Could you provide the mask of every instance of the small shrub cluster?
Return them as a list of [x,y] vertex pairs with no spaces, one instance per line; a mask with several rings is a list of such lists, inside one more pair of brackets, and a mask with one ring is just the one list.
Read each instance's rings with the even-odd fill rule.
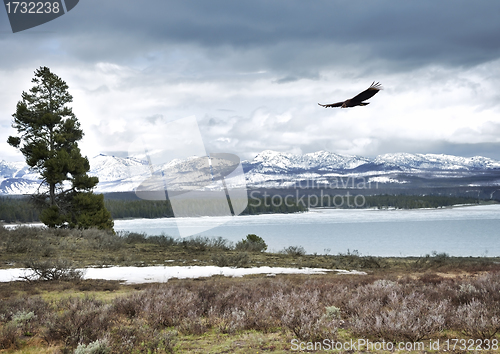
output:
[[106,354],[110,353],[111,349],[107,340],[103,339],[104,340],[97,340],[94,342],[92,342],[87,345],[80,343],[76,349],[75,348],[74,354]]
[[293,256],[304,256],[306,253],[305,249],[301,246],[290,246],[285,248],[281,251],[279,252],[281,253]]
[[[0,244],[7,254],[29,254],[32,259],[36,259],[38,268],[44,267],[43,259],[48,259],[47,266],[52,263],[56,263],[52,258],[65,252],[71,254],[76,251],[96,253],[95,251],[101,252],[110,259],[106,262],[123,261],[127,256],[127,250],[136,249],[130,246],[145,244],[154,245],[156,250],[187,252],[191,254],[206,253],[213,253],[212,261],[217,265],[226,266],[246,266],[249,262],[249,254],[263,252],[267,249],[267,245],[261,237],[251,234],[235,245],[231,242],[221,237],[213,237],[199,236],[187,238],[175,238],[165,235],[149,236],[144,233],[130,232],[121,232],[115,233],[108,231],[96,229],[75,230],[39,228],[22,226],[8,230],[2,226],[0,230]],[[52,269],[57,268],[57,265],[52,264]],[[237,250],[236,254],[230,253]],[[26,266],[31,268],[31,264]]]
[[187,250],[194,252],[216,251],[217,250],[222,251],[229,250],[233,248],[233,246],[231,242],[221,237],[217,237],[213,238],[201,236],[197,236],[195,237],[188,238],[180,241],[183,247]]
[[235,249],[240,251],[255,252],[263,252],[267,249],[267,245],[265,241],[260,237],[254,234],[248,234],[246,238],[240,241],[236,244]]
[[384,268],[385,266],[384,261],[382,258],[370,256],[362,256],[357,250],[349,251],[348,249],[347,253],[340,253],[336,256],[332,257],[332,268],[349,269],[354,269],[367,268],[371,269]]
[[53,259],[43,260],[31,259],[25,262],[25,267],[31,271],[19,278],[29,281],[49,281],[53,280],[64,281],[77,281],[83,279],[83,271],[75,268],[72,262],[66,259]]
[[216,254],[212,256],[212,260],[214,264],[220,267],[244,267],[248,266],[250,259],[247,252],[239,252],[234,254],[220,253]]
[[81,343],[89,343],[101,339],[102,334],[107,332],[113,323],[114,315],[110,310],[112,306],[92,298],[87,297],[83,298],[69,298],[61,300],[57,305],[57,312],[53,312],[45,324],[46,326],[43,333],[43,338],[49,343],[56,343],[60,341],[64,342],[68,346],[74,347]]

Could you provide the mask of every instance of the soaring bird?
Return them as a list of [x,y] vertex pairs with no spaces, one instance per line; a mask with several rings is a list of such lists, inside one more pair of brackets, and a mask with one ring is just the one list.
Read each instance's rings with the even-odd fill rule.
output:
[[346,108],[358,106],[365,106],[369,104],[369,102],[362,102],[372,97],[379,91],[383,89],[380,83],[378,81],[377,83],[373,82],[370,87],[366,90],[360,93],[354,97],[345,101],[329,104],[322,104],[318,103],[318,105],[326,108],[331,107],[337,107]]

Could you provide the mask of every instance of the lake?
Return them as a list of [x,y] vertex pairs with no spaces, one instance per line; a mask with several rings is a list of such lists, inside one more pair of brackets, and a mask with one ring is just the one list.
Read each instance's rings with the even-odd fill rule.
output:
[[225,217],[175,218],[120,220],[115,220],[115,231],[142,232],[152,236],[162,234],[179,237],[178,224],[185,230],[192,228],[193,232],[210,228],[197,234],[204,236],[220,236],[234,242],[241,240],[248,234],[256,234],[264,239],[268,245],[268,251],[278,251],[289,246],[303,246],[307,253],[334,254],[357,250],[361,255],[384,256],[420,256],[434,252],[445,252],[453,256],[500,256],[500,205],[483,205],[433,209],[395,210],[354,209],[313,209],[307,213],[287,214],[277,214]]

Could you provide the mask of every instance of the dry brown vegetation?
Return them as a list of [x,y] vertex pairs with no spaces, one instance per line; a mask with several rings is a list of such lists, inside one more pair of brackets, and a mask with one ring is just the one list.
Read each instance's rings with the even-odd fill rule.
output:
[[[56,353],[153,353],[200,352],[193,349],[194,343],[210,352],[254,352],[250,347],[261,352],[286,352],[290,350],[290,339],[297,338],[302,341],[367,338],[373,341],[395,342],[453,338],[499,339],[500,323],[500,266],[495,258],[454,258],[442,253],[409,259],[366,257],[353,253],[335,255],[305,255],[301,252],[273,254],[257,251],[240,252],[225,240],[200,238],[180,241],[164,236],[149,239],[140,234],[115,235],[95,230],[39,230],[25,227],[10,231],[0,227],[0,258],[11,265],[22,264],[41,270],[42,278],[0,284],[0,350],[20,350],[49,348]],[[218,277],[196,280],[172,280],[164,284],[127,286],[111,281],[83,280],[71,273],[75,264],[81,266],[85,257],[91,254],[94,260],[104,257],[120,257],[121,253],[131,252],[133,260],[147,259],[143,264],[153,264],[148,247],[155,248],[154,257],[168,259],[177,257],[205,259],[206,264],[274,265],[315,266],[334,268],[364,269],[369,275],[353,275],[279,276],[272,278],[257,276],[234,279]],[[235,339],[223,348],[220,341]],[[46,273],[61,268],[62,273]]]
[[[2,296],[8,295],[7,288],[18,295],[4,297],[0,304],[0,348],[18,348],[26,338],[42,338],[44,344],[72,351],[80,345],[80,351],[87,345],[104,347],[108,353],[159,353],[181,351],[178,341],[183,336],[199,336],[207,333],[236,334],[251,330],[263,333],[276,333],[306,341],[320,341],[326,338],[366,338],[396,342],[463,336],[469,338],[494,339],[500,330],[500,272],[489,272],[475,277],[430,279],[426,278],[363,276],[282,276],[274,279],[260,277],[239,279],[214,278],[203,280],[172,281],[168,283],[143,286],[107,300],[101,300],[93,296],[70,296],[48,301],[39,295],[26,295],[28,287],[62,286],[63,282],[33,283],[29,286],[14,283],[2,285]],[[66,286],[84,289],[85,280]],[[108,291],[116,290],[119,286],[110,282],[107,287]]]

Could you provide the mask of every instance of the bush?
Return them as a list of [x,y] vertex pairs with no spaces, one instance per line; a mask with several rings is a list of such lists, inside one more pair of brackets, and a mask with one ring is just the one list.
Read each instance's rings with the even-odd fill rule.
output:
[[4,325],[0,330],[0,349],[7,349],[12,347],[16,347],[18,342],[19,331],[17,326],[16,324],[11,322]]
[[161,247],[170,247],[174,246],[178,244],[177,240],[170,236],[161,235],[159,236],[152,236],[148,237],[148,242],[155,244]]
[[304,256],[306,253],[305,249],[301,246],[290,246],[286,248],[284,248],[281,252],[281,253],[293,256]]
[[120,235],[127,244],[145,243],[147,239],[147,235],[145,233],[127,232],[122,232]]
[[90,228],[92,229],[81,230],[81,236],[88,241],[90,247],[96,250],[101,250],[118,251],[123,245],[126,239],[115,234],[110,231],[102,230],[94,228]]
[[266,251],[268,246],[262,238],[254,234],[248,234],[246,238],[238,242],[235,247],[236,250],[252,252],[262,252]]
[[220,267],[244,267],[248,265],[250,259],[247,253],[243,252],[244,253],[228,254],[221,253],[213,256],[212,259],[215,264]]
[[57,259],[53,260],[29,260],[25,263],[25,267],[31,270],[32,273],[21,277],[21,279],[29,281],[49,281],[53,280],[72,281],[80,281],[83,277],[83,271],[76,269],[71,261],[64,259]]
[[459,306],[456,312],[456,325],[469,336],[473,338],[490,339],[497,333],[500,331],[500,318],[490,312],[492,311],[483,303],[475,299],[473,299],[470,303]]
[[172,353],[177,339],[177,331],[160,331],[156,329],[152,329],[139,322],[132,326],[120,326],[112,333],[112,343],[111,345],[113,353],[143,353],[147,354],[158,353]]
[[28,312],[26,311],[22,311],[15,313],[12,317],[12,323],[13,323],[19,328],[20,328],[23,335],[31,335],[31,331],[32,323],[36,320],[36,316],[33,311]]
[[246,325],[246,313],[238,308],[233,308],[226,310],[218,324],[218,327],[221,333],[228,334],[234,333],[239,330],[244,329]]
[[275,297],[281,316],[280,320],[283,326],[291,331],[297,337],[302,340],[313,341],[319,341],[325,338],[334,338],[338,327],[341,323],[337,318],[333,318],[325,312],[325,307],[321,304],[318,291],[302,291],[301,293],[293,292],[287,295],[279,294]]
[[21,296],[19,297],[13,297],[7,300],[0,301],[0,319],[4,322],[8,322],[10,321],[20,327],[26,332],[30,332],[35,330],[35,327],[37,327],[46,320],[46,316],[50,313],[51,310],[48,303],[40,297],[37,296],[33,297],[27,297]]
[[190,251],[198,252],[202,252],[216,250],[224,250],[224,251],[232,249],[232,244],[227,240],[221,237],[212,238],[208,237],[200,236],[195,237],[189,238],[182,240],[182,246],[186,249]]
[[97,340],[93,342],[92,342],[87,345],[80,343],[76,349],[75,348],[74,354],[106,354],[110,353],[111,349],[109,346],[109,342],[106,338],[102,340]]
[[87,343],[94,342],[102,337],[110,327],[113,321],[113,318],[110,305],[106,305],[100,301],[88,297],[83,298],[70,298],[62,300],[59,304],[60,307],[57,312],[53,313],[51,318],[47,322],[44,337],[47,342],[62,341],[67,345],[73,347],[81,343]]
[[43,229],[25,226],[20,226],[10,230],[4,229],[4,232],[6,240],[5,249],[7,253],[19,253],[38,252],[38,246],[42,245],[38,241],[40,234],[43,234]]
[[414,292],[408,295],[404,295],[400,293],[394,292],[389,295],[388,303],[385,306],[382,301],[375,301],[367,306],[360,303],[360,315],[355,315],[352,321],[352,325],[354,332],[360,335],[376,337],[380,339],[394,341],[410,341],[414,342],[419,341],[440,330],[444,327],[445,317],[448,310],[448,301],[444,300],[438,303],[429,302],[424,295]]

